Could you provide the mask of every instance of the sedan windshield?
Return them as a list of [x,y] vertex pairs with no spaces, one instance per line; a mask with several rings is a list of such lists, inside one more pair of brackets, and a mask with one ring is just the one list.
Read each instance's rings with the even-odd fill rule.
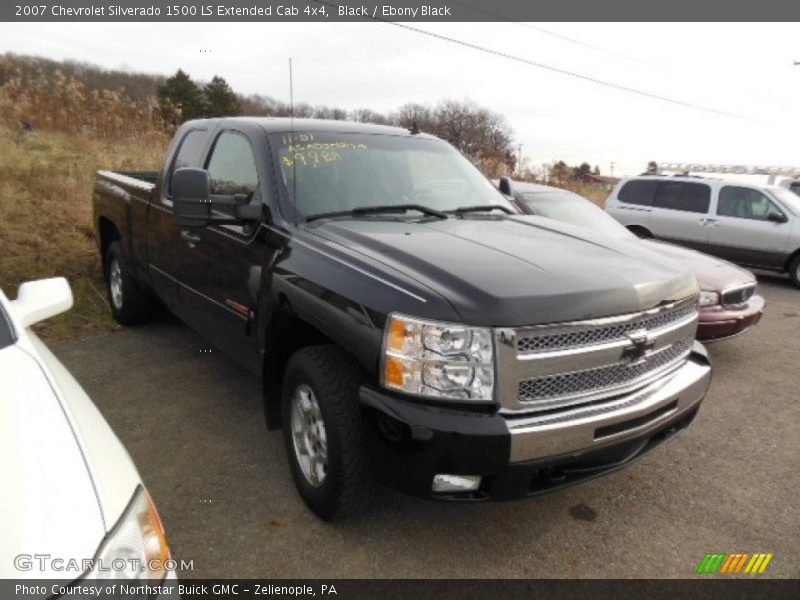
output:
[[[282,182],[288,197],[300,215],[307,218],[332,213],[345,213],[355,210],[362,218],[366,213],[357,209],[413,205],[437,211],[455,211],[461,208],[499,206],[517,213],[500,193],[468,160],[446,143],[436,140],[403,136],[358,134],[298,132],[271,136],[272,145],[276,148]],[[397,219],[402,212],[395,210],[387,212]],[[409,209],[409,216],[419,217],[419,213]],[[370,210],[368,214],[375,215],[380,211]]]
[[607,213],[587,199],[579,195],[568,191],[556,190],[552,191],[523,193],[523,202],[536,215],[547,217],[616,237],[628,238],[634,235]]

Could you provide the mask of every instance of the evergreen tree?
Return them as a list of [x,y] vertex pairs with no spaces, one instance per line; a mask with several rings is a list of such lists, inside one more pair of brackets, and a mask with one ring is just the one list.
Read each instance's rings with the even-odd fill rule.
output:
[[204,116],[203,98],[199,88],[186,73],[179,69],[172,77],[168,78],[163,86],[159,87],[157,94],[162,113],[166,121],[176,125],[184,121]]
[[238,115],[242,113],[242,108],[238,97],[229,85],[222,77],[214,76],[211,82],[204,87],[203,92],[205,99],[206,110],[209,116],[227,116]]

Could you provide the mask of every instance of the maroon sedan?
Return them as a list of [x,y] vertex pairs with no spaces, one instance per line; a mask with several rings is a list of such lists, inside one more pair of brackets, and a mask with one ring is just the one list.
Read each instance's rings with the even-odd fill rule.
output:
[[527,213],[555,219],[640,243],[650,245],[657,244],[659,253],[672,258],[694,273],[700,287],[700,312],[697,339],[704,341],[714,341],[738,335],[759,321],[765,306],[764,298],[757,294],[756,278],[752,273],[726,261],[695,251],[663,242],[639,239],[595,204],[579,195],[563,189],[543,185],[520,182],[512,183],[504,178],[500,183],[500,190],[513,197],[522,211]]

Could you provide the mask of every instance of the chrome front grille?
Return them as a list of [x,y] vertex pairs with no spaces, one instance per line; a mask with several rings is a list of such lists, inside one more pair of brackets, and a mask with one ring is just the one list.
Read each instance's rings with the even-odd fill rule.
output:
[[721,301],[723,305],[737,305],[746,303],[755,293],[756,289],[756,284],[752,284],[724,292],[722,295]]
[[540,406],[544,406],[546,402],[571,397],[578,397],[584,394],[598,390],[610,390],[639,381],[686,356],[691,348],[691,340],[682,340],[648,356],[644,361],[635,365],[618,364],[569,373],[541,377],[524,380],[519,383],[519,397],[521,402],[536,402]]
[[517,328],[502,328],[495,331],[498,354],[498,393],[504,412],[531,412],[558,409],[609,398],[641,388],[683,364],[690,353],[695,336],[698,316],[697,296],[634,314],[575,322]]
[[683,320],[697,311],[697,302],[691,299],[665,310],[652,314],[643,314],[621,322],[614,319],[602,320],[564,325],[568,331],[553,333],[553,326],[543,326],[517,339],[517,351],[523,353],[548,351],[581,347],[617,340],[624,340],[627,334],[639,330],[651,330],[658,329]]

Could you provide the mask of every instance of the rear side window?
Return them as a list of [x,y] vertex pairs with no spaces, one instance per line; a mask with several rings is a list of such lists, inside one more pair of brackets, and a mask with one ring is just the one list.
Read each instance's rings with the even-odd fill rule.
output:
[[618,197],[619,201],[629,204],[633,204],[645,206],[652,206],[655,194],[660,182],[656,180],[635,180],[625,183],[618,193]]
[[202,153],[205,147],[206,135],[206,130],[194,129],[187,132],[181,141],[170,170],[167,188],[167,195],[171,196],[172,192],[171,187],[172,175],[176,169],[187,167],[200,167],[202,160]]
[[656,193],[654,207],[697,213],[708,213],[710,201],[710,187],[704,184],[675,181],[666,181],[661,183]]

